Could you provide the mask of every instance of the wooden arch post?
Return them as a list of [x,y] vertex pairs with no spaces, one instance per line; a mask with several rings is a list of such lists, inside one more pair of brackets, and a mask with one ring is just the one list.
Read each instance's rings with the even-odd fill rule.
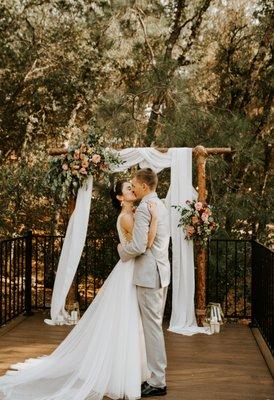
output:
[[[74,276],[74,278],[68,293],[67,298],[68,309],[75,310],[75,309],[80,312],[80,306],[78,302],[78,287],[77,280]],[[70,197],[68,201],[68,213],[70,218],[74,210],[76,204],[76,200],[74,197]]]
[[[197,277],[196,300],[196,310],[197,322],[199,326],[202,326],[205,318],[206,306],[206,290],[207,284],[206,280],[207,272],[207,261],[206,257],[207,253],[205,248],[199,247],[197,255]],[[207,157],[211,154],[228,154],[232,152],[231,148],[206,148],[200,145],[193,149],[194,156],[196,157],[197,174],[198,182],[198,201],[202,202],[203,204],[206,203],[207,194],[206,187],[206,163]]]
[[[205,317],[206,305],[206,284],[207,286],[206,278],[207,274],[206,269],[206,249],[201,247],[198,249],[197,260],[197,278],[196,301],[196,310],[197,322],[199,326],[202,326]],[[194,153],[196,157],[197,172],[198,178],[198,200],[204,204],[206,201],[206,161],[208,154],[206,150],[203,146],[198,146],[194,149]]]
[[[198,201],[205,203],[207,195],[206,188],[206,160],[209,155],[224,154],[228,154],[232,153],[232,148],[206,148],[203,146],[199,145],[192,149],[194,155],[196,159],[198,182]],[[197,274],[196,297],[196,313],[198,325],[202,326],[205,317],[206,305],[206,284],[207,286],[206,277],[206,249],[201,247],[198,249],[197,260]],[[66,148],[55,148],[49,150],[49,155],[59,155],[68,153]],[[75,206],[75,199],[69,199],[69,214],[71,215]],[[68,296],[70,298],[76,295],[76,289],[73,284]],[[156,149],[162,152],[166,152],[168,148],[158,148]]]

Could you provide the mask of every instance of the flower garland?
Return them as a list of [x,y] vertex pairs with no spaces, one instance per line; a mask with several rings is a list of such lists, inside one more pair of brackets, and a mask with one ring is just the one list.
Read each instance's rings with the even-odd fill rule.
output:
[[59,156],[51,157],[49,164],[49,171],[47,175],[47,178],[53,192],[63,201],[67,200],[72,196],[76,196],[79,188],[85,185],[89,176],[93,175],[97,180],[103,177],[107,177],[112,166],[121,164],[122,162],[116,154],[108,148],[102,147],[99,143],[99,137],[93,133],[90,133],[87,143],[82,143],[78,145],[68,148],[67,153]]
[[218,229],[219,225],[214,218],[212,212],[212,207],[205,203],[186,200],[186,206],[177,205],[172,207],[178,210],[181,214],[178,226],[183,228],[186,234],[185,238],[188,240],[194,239],[199,243],[204,247],[205,247],[207,243],[207,239]]

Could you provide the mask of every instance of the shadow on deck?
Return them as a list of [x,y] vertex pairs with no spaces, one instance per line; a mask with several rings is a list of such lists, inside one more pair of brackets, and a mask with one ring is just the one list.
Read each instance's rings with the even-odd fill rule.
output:
[[[168,394],[164,399],[169,400],[274,400],[274,386],[272,378],[258,347],[250,330],[247,326],[233,324],[229,324],[221,328],[221,333],[210,336],[199,334],[189,337],[176,334],[165,331],[168,362],[167,378]],[[43,323],[45,316],[40,312],[31,317],[21,317],[0,330],[0,375],[4,374],[11,364],[22,361],[28,358],[51,353],[59,343],[67,334],[71,328],[66,326],[48,326]]]

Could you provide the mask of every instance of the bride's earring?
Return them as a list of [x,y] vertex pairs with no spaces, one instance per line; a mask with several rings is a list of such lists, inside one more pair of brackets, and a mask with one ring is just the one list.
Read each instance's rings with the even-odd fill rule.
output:
[[121,201],[120,205],[121,203],[121,207],[123,207],[124,203],[124,201]]

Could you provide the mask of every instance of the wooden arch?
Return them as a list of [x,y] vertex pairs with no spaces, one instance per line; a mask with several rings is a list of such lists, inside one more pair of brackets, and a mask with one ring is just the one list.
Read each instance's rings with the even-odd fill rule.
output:
[[[199,145],[192,149],[193,154],[196,159],[198,182],[198,201],[205,203],[207,195],[206,188],[206,160],[209,155],[224,154],[232,154],[232,148],[206,148],[203,146]],[[201,327],[205,317],[206,305],[206,249],[199,248],[197,256],[197,275],[196,298],[196,313],[198,325]],[[49,155],[55,156],[64,154],[68,153],[66,148],[54,148],[49,150]],[[159,151],[163,152],[167,152],[169,148],[155,148]],[[70,208],[70,213],[72,213],[74,207]]]

